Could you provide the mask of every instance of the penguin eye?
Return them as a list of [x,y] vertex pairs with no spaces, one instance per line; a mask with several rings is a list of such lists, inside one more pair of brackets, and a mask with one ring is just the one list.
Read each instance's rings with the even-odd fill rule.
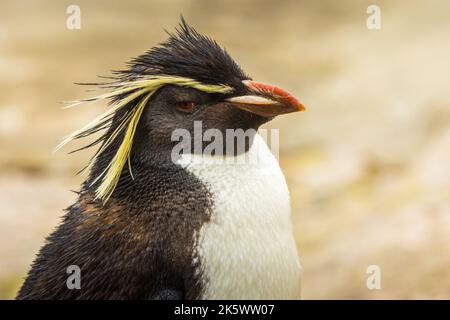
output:
[[177,108],[182,111],[187,112],[189,112],[193,110],[195,106],[195,103],[191,101],[184,101],[177,103]]

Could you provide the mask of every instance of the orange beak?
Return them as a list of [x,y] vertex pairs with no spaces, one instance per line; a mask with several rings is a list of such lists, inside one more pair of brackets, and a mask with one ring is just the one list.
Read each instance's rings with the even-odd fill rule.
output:
[[304,111],[305,107],[292,95],[281,88],[259,82],[248,80],[244,80],[243,83],[250,92],[250,95],[238,96],[227,99],[226,101],[231,103],[235,106],[246,111],[263,116],[270,117],[293,112]]

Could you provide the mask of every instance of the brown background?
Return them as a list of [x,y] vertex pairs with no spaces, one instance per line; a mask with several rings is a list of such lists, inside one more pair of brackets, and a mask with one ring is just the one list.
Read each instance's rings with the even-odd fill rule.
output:
[[[82,178],[74,175],[90,157],[90,152],[68,156],[63,152],[52,154],[52,149],[62,136],[79,127],[105,109],[101,104],[61,111],[61,101],[90,96],[84,89],[71,83],[96,81],[96,75],[109,75],[109,70],[122,68],[126,60],[143,52],[167,37],[162,29],[173,30],[181,14],[200,31],[213,37],[227,48],[232,55],[254,79],[276,84],[293,92],[307,107],[306,113],[280,117],[269,126],[280,129],[281,161],[291,192],[296,237],[304,269],[303,296],[307,298],[356,298],[371,299],[388,298],[450,298],[450,102],[449,89],[450,51],[450,1],[375,2],[381,7],[382,29],[374,32],[366,28],[368,1],[111,1],[105,2],[75,1],[81,8],[81,30],[66,30],[66,7],[73,2],[2,0],[0,11],[0,298],[12,298],[44,238],[57,224],[64,208],[71,204],[76,196],[68,190],[76,190]],[[380,266],[382,274],[381,290],[371,291],[366,288],[366,268],[373,264]]]

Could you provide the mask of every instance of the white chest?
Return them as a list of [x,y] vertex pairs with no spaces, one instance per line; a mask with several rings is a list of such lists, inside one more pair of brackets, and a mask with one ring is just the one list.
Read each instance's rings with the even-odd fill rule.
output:
[[[291,225],[289,195],[284,177],[276,160],[260,136],[256,136],[253,145],[246,155],[235,156],[235,164],[211,157],[190,156],[194,158],[181,158],[179,163],[198,178],[208,187],[214,198],[214,203],[211,221],[201,228],[195,250],[200,259],[205,282],[204,299],[292,299],[299,298],[300,290],[300,275],[301,271]],[[241,158],[247,156],[247,161]]]

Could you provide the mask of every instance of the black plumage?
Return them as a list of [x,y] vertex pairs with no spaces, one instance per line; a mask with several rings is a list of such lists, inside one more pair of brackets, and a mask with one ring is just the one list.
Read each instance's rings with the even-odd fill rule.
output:
[[[48,238],[45,245],[39,253],[25,282],[18,295],[17,299],[155,299],[165,292],[172,292],[172,297],[190,299],[198,298],[201,291],[201,282],[194,271],[197,266],[192,261],[193,235],[209,217],[210,200],[206,189],[197,179],[169,162],[164,168],[159,165],[136,165],[134,170],[135,180],[126,175],[121,181],[113,198],[104,205],[94,199],[91,191],[83,190],[77,202],[68,208],[61,224]],[[81,271],[81,289],[69,290],[66,285],[67,276],[66,270],[69,265],[78,265]]]

